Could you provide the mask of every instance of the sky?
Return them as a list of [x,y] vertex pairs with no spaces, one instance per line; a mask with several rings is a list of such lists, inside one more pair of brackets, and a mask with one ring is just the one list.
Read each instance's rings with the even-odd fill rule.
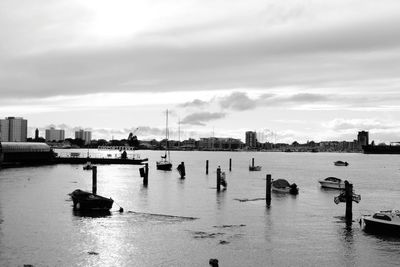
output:
[[1,0],[0,7],[0,117],[16,116],[28,119],[29,137],[37,127],[41,134],[50,126],[66,130],[66,137],[72,137],[74,129],[92,130],[92,139],[126,139],[130,131],[143,140],[154,138],[160,140],[165,135],[166,113],[168,108],[170,138],[230,137],[244,139],[245,131],[256,131],[261,142],[347,141],[357,139],[357,132],[363,130],[369,131],[371,140],[382,142],[400,141],[400,2],[396,0],[302,0],[273,1],[269,0],[149,0],[145,1],[123,0],[108,1],[104,0]]

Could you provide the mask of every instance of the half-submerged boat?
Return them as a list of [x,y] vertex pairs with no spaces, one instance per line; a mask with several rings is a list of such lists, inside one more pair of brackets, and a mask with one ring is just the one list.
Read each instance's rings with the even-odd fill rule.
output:
[[338,178],[334,177],[328,177],[326,178],[318,181],[321,185],[321,187],[326,188],[343,190],[345,189],[345,185],[344,181]]
[[335,161],[334,164],[336,166],[347,166],[350,164],[348,162],[340,161]]
[[261,171],[261,166],[249,166],[249,171]]
[[254,158],[252,158],[252,162],[250,166],[249,164],[249,171],[261,171],[261,166],[255,166],[254,163]]
[[295,183],[291,184],[286,180],[284,179],[277,179],[272,182],[272,186],[271,187],[272,191],[273,191],[281,193],[289,193],[294,195],[298,194],[298,188],[296,184]]
[[92,162],[88,162],[83,166],[83,170],[89,170],[93,169],[93,167],[91,163]]
[[161,155],[161,160],[156,162],[156,167],[158,170],[171,171],[172,169],[172,164],[170,161],[170,153],[168,147],[169,130],[168,129],[168,109],[166,112],[166,137],[165,142],[166,140],[165,149],[165,153],[162,157]]
[[75,210],[96,211],[107,211],[111,209],[114,201],[110,198],[106,198],[98,195],[93,194],[89,192],[78,189],[69,194],[71,197],[73,202],[73,206]]
[[372,215],[364,215],[361,219],[361,223],[365,231],[369,232],[384,233],[392,235],[400,236],[400,210],[387,210],[385,211],[381,211],[377,212]]

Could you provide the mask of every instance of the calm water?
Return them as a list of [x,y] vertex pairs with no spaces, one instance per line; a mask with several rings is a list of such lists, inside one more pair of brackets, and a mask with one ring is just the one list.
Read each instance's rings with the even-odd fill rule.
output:
[[[221,266],[398,266],[400,259],[400,239],[363,233],[357,221],[348,230],[341,218],[345,212],[345,204],[334,205],[333,199],[339,192],[320,189],[317,179],[333,176],[351,180],[357,193],[362,195],[361,203],[352,205],[355,222],[363,214],[369,214],[376,210],[399,208],[400,192],[400,155],[374,155],[321,153],[171,152],[175,168],[180,161],[185,161],[187,177],[181,180],[177,171],[164,172],[155,170],[155,163],[162,153],[158,151],[141,151],[141,157],[149,157],[150,169],[148,188],[143,188],[138,166],[108,165],[98,166],[98,194],[113,198],[116,202],[110,216],[90,217],[74,213],[68,194],[77,188],[91,190],[91,171],[82,171],[82,165],[63,165],[29,168],[6,169],[0,170],[0,266],[21,266],[28,263],[37,266],[208,266],[209,258],[218,258]],[[273,178],[285,178],[300,187],[299,196],[272,194],[272,207],[267,209],[264,200],[241,202],[234,199],[252,199],[265,197],[265,176],[269,172]],[[219,164],[227,174],[228,190],[219,193],[215,191],[216,169]],[[263,167],[261,172],[248,172],[248,166],[252,158]],[[349,161],[349,167],[337,167],[332,164],[337,160]],[[209,175],[205,175],[205,163],[207,159],[211,162]],[[233,163],[232,172],[228,171],[229,157]],[[125,213],[118,213],[118,204],[124,208]]]

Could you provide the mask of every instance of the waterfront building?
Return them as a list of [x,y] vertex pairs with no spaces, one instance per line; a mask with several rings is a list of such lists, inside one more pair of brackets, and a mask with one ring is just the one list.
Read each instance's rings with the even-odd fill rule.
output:
[[49,128],[51,129],[46,129],[45,134],[45,138],[46,142],[55,142],[64,141],[65,139],[65,131],[62,129],[56,129],[53,127]]
[[4,119],[0,119],[0,141],[7,142],[26,142],[27,140],[27,120],[26,120],[21,117],[7,117]]
[[360,147],[365,146],[369,144],[369,133],[366,131],[362,131],[358,132],[357,140]]
[[240,149],[242,148],[243,144],[240,139],[227,138],[223,138],[211,137],[209,138],[200,138],[198,145],[199,150],[233,150]]
[[257,135],[255,131],[247,131],[245,134],[245,143],[248,148],[257,148]]
[[84,143],[85,145],[90,144],[91,140],[91,133],[90,131],[78,130],[80,131],[75,131],[75,139],[80,139],[84,140]]

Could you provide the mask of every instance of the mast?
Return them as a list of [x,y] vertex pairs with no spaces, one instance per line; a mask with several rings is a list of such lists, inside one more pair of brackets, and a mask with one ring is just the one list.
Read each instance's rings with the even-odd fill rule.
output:
[[166,111],[166,149],[165,154],[167,157],[167,151],[168,153],[168,159],[169,157],[168,142],[169,137],[168,124],[168,108]]

